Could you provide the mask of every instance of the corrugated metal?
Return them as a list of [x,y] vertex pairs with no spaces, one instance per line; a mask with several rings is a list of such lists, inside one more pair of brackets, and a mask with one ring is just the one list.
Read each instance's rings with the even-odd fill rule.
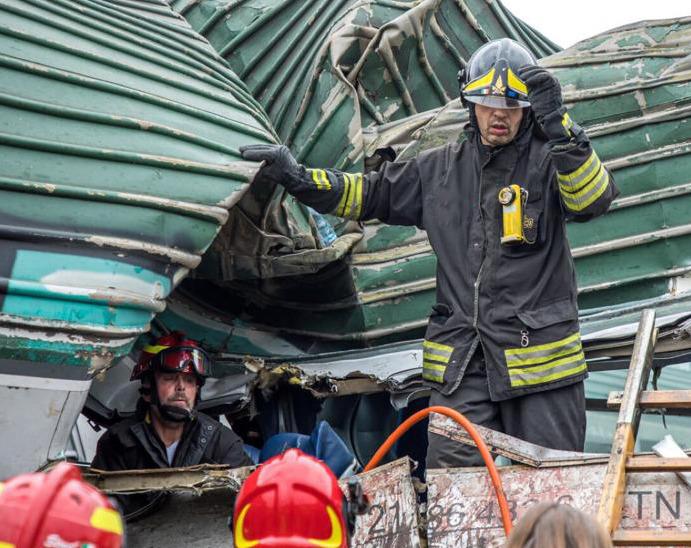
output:
[[[689,121],[691,102],[691,18],[633,25],[599,35],[543,60],[542,64],[553,69],[563,84],[564,96],[575,119],[587,128],[599,153],[611,169],[622,192],[608,215],[583,224],[571,223],[568,229],[577,268],[582,326],[586,334],[636,320],[642,307],[657,307],[659,316],[684,313],[689,310],[691,258],[689,254],[691,228],[691,147]],[[298,281],[266,280],[250,286],[235,286],[253,304],[245,310],[257,323],[301,337],[314,337],[339,344],[378,343],[393,339],[408,339],[420,336],[434,298],[436,261],[423,232],[411,227],[390,227],[373,222],[365,225],[362,239],[356,244],[345,269],[336,265]],[[370,155],[378,147],[393,146],[403,159],[427,148],[460,138],[460,129],[468,114],[453,100],[447,106],[384,125],[368,127],[366,147]],[[337,232],[353,237],[353,224],[334,224]],[[313,258],[302,258],[303,273],[311,272],[316,264]],[[299,270],[301,257],[294,254],[292,267]]]
[[16,360],[101,367],[128,350],[134,337],[147,330],[150,319],[164,308],[167,295],[196,265],[228,216],[227,210],[244,194],[252,167],[239,160],[239,144],[273,140],[273,131],[261,107],[216,52],[176,14],[161,1],[105,2],[90,0],[6,0],[0,6],[0,180],[0,235],[3,252],[0,262],[0,357]]
[[263,0],[171,0],[170,4],[217,49],[265,108],[283,141],[290,146],[298,158],[309,164],[351,168],[362,163],[362,128],[395,120],[444,104],[457,94],[456,72],[475,49],[485,42],[497,37],[510,36],[524,43],[540,57],[558,51],[558,47],[532,28],[516,18],[498,1],[476,0],[286,0],[275,2]]

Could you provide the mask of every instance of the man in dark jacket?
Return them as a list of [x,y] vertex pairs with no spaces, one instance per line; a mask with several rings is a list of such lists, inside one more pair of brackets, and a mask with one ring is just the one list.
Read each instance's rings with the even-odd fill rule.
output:
[[[196,410],[201,388],[209,372],[210,359],[195,341],[185,339],[184,335],[176,332],[158,339],[155,345],[145,347],[133,372],[131,380],[140,380],[142,396],[139,416],[122,421],[111,428],[99,439],[92,467],[107,471],[120,470],[193,466],[197,464],[225,464],[235,467],[251,465],[251,461],[244,451],[241,438],[221,423]],[[123,505],[127,514],[132,514],[133,508],[141,506],[142,500],[123,496]]]
[[[471,421],[550,448],[582,451],[585,433],[585,405],[583,381],[588,372],[579,333],[575,271],[565,231],[565,220],[584,221],[606,212],[617,193],[613,180],[593,149],[583,129],[572,121],[563,105],[559,83],[548,71],[538,66],[530,51],[508,38],[487,43],[472,55],[463,74],[461,96],[471,115],[464,142],[426,151],[408,162],[386,162],[376,171],[364,175],[304,167],[296,163],[287,148],[274,145],[253,145],[241,148],[244,159],[266,162],[255,178],[283,184],[295,196],[318,211],[360,220],[376,218],[388,224],[413,225],[425,230],[437,257],[437,301],[430,318],[423,347],[423,376],[432,390],[430,405],[446,405],[463,413]],[[430,432],[427,467],[468,466],[483,462],[475,450]]]

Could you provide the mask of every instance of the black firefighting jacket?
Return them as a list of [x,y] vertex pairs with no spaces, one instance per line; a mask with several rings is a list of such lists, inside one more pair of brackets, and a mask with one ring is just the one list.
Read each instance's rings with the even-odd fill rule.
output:
[[[491,398],[496,401],[577,383],[586,377],[587,370],[579,332],[574,265],[565,233],[566,218],[582,221],[604,213],[618,192],[611,176],[589,144],[586,134],[564,145],[551,144],[528,122],[512,143],[496,148],[485,147],[472,127],[466,128],[467,138],[462,144],[452,144],[425,152],[407,162],[385,162],[378,171],[367,174],[348,174],[330,170],[310,170],[316,186],[296,197],[320,211],[361,220],[376,218],[387,224],[414,225],[425,230],[438,259],[436,287],[437,301],[430,318],[423,347],[423,378],[446,395],[458,388],[467,364],[480,344],[485,356]],[[515,183],[528,191],[522,220],[527,243],[502,246],[502,207],[497,197],[501,188]],[[332,184],[322,184],[326,176]]]

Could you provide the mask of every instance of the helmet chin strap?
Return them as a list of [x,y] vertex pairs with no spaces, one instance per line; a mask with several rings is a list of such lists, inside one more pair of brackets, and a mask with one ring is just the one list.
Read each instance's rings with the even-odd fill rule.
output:
[[163,405],[159,403],[155,403],[163,419],[172,422],[179,423],[190,422],[196,418],[197,413],[195,409],[189,410],[177,406],[169,405]]

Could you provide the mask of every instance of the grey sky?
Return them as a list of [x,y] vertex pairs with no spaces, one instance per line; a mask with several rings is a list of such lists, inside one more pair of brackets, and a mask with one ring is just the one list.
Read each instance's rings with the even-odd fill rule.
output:
[[691,0],[651,0],[645,1],[617,0],[586,0],[570,1],[502,0],[503,4],[515,15],[564,48],[568,47],[581,40],[619,26],[648,19],[678,18],[684,16],[691,16]]

